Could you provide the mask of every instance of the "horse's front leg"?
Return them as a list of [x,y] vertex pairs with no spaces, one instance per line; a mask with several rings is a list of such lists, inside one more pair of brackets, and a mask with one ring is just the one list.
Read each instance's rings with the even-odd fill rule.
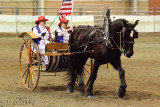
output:
[[120,80],[121,80],[121,84],[118,92],[118,96],[121,98],[123,98],[125,96],[127,84],[126,85],[125,75],[125,71],[122,67],[121,64],[118,68]]
[[87,90],[87,98],[93,98],[93,86],[95,79],[96,81],[97,76],[97,72],[100,66],[100,64],[99,63],[95,61],[94,63],[93,70],[90,76],[90,81],[89,86]]
[[118,95],[121,99],[122,98],[125,96],[127,84],[126,86],[125,74],[125,70],[122,68],[121,64],[121,60],[120,60],[116,62],[115,61],[110,64],[119,72],[119,75],[121,83],[118,93]]

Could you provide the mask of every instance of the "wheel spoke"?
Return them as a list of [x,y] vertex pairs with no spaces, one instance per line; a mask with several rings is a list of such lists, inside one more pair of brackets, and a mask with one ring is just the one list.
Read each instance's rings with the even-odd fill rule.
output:
[[25,83],[26,84],[28,76],[29,71],[28,71],[26,76]]
[[33,83],[35,86],[35,81],[33,75],[33,71],[31,71],[31,72]]
[[37,76],[33,70],[33,74],[36,78],[37,80]]
[[27,65],[20,68],[23,69],[29,66]]
[[90,74],[88,70],[84,67],[84,70],[89,74]]
[[32,89],[32,76],[31,72],[33,71],[30,71],[30,79],[31,85],[30,83],[31,87]]
[[28,64],[29,63],[21,59],[20,60]]
[[[31,70],[31,72],[33,83],[35,86],[35,81],[33,75],[34,75],[33,72],[35,71]],[[32,69],[32,68],[31,67],[31,69]]]
[[32,51],[32,55],[33,57],[34,50],[35,48],[33,44],[31,46],[32,50],[31,53]]
[[32,59],[31,52],[32,54],[31,50],[32,52],[31,47],[31,42],[29,40],[28,45],[28,50],[29,58],[29,62],[31,62],[31,57]]
[[35,45],[31,44],[33,45],[31,45],[33,49],[32,50],[32,61],[36,56],[36,50]]
[[28,75],[29,73],[28,78],[29,76],[28,81],[28,87],[29,89],[30,77],[30,69],[29,71]]
[[36,58],[36,54],[32,51],[32,55],[33,53],[32,57],[32,61],[34,60],[38,60],[33,58]]
[[28,68],[27,68],[22,76],[22,79],[28,70]]
[[32,69],[37,70],[39,70],[33,66],[32,65]]
[[[87,78],[84,72],[83,73],[84,76],[83,77],[85,77],[86,82],[87,80]],[[83,79],[84,79],[85,78],[83,78]]]
[[92,66],[90,64],[86,64],[86,66]]
[[27,49],[28,51],[27,46],[26,42],[24,46],[25,50],[25,54],[26,52],[28,56],[28,52]]
[[22,53],[25,59],[28,61],[28,59],[26,55],[25,55],[23,51],[22,52]]
[[28,52],[29,55],[29,44],[27,40],[26,44]]
[[31,42],[29,42],[29,61],[32,62],[31,58],[32,60],[31,52],[32,54],[31,49]]

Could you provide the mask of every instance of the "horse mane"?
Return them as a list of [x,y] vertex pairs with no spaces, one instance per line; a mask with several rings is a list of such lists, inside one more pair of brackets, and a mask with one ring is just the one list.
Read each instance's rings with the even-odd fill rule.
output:
[[119,19],[114,20],[116,23],[116,21],[120,21],[123,22],[124,25],[132,26],[133,24],[126,20],[127,19],[121,18]]
[[113,21],[125,21],[127,23],[129,22],[125,19],[123,18],[119,18],[121,19],[117,19]]
[[100,26],[96,26],[84,25],[80,25],[75,29],[79,30],[78,29],[84,30],[82,29],[86,30],[87,29],[93,29],[97,28],[100,29],[104,29],[104,28]]
[[80,25],[76,28],[78,29],[87,28],[93,28],[93,26],[87,25]]
[[74,31],[79,30],[91,31],[92,30],[96,28],[99,29],[103,29],[103,28],[99,26],[95,26],[85,25],[79,25],[79,27],[78,25],[76,29],[74,29]]

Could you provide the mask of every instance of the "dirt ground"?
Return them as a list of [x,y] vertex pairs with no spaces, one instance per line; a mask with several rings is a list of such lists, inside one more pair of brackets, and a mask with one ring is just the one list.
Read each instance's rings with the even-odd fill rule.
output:
[[99,106],[100,107],[108,107],[106,106],[112,107],[137,106],[143,107],[152,106],[150,107],[160,106],[160,34],[155,35],[151,34],[146,35],[140,34],[140,38],[136,42],[134,50],[134,56],[130,59],[125,58],[127,57],[122,56],[122,63],[124,68],[126,72],[126,81],[128,85],[126,95],[123,99],[118,98],[117,92],[120,84],[118,73],[110,64],[108,70],[106,65],[101,66],[98,73],[98,77],[95,82],[94,89],[94,93],[95,95],[93,99],[88,99],[84,96],[81,96],[79,92],[76,89],[75,92],[71,94],[66,94],[67,81],[65,81],[64,76],[65,73],[58,73],[58,76],[50,77],[41,77],[37,88],[34,92],[30,92],[26,90],[21,80],[18,63],[19,53],[21,45],[23,40],[10,35],[3,35],[5,36],[0,35],[0,106],[20,106],[53,107],[88,107],[90,106],[95,107]]

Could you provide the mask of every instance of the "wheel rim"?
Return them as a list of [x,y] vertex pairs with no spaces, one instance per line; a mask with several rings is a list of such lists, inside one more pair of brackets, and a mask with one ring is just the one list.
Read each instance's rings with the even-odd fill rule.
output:
[[21,48],[20,53],[19,63],[20,65],[20,72],[23,83],[28,90],[33,90],[31,91],[35,90],[36,86],[37,87],[39,79],[40,73],[40,60],[37,48],[35,44],[32,40],[25,40]]

